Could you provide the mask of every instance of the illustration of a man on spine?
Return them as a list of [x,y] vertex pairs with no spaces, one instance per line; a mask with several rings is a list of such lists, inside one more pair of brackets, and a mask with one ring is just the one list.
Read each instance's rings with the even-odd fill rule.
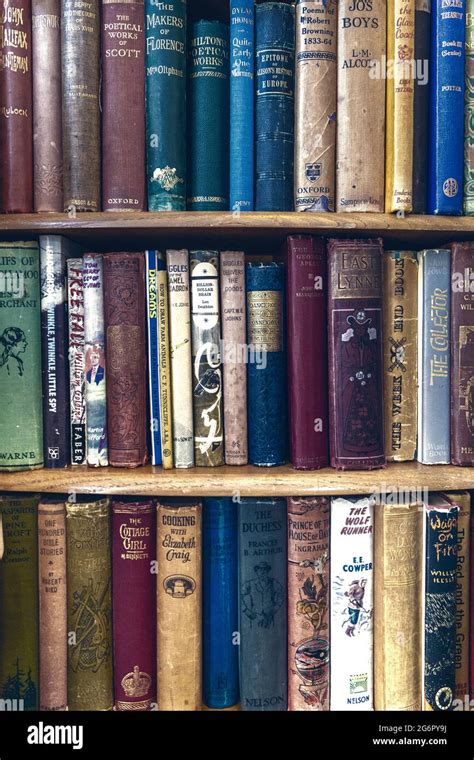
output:
[[6,366],[8,375],[10,375],[10,364],[13,364],[13,360],[17,363],[13,365],[17,370],[19,375],[23,377],[24,371],[24,363],[19,354],[24,353],[28,345],[25,334],[19,327],[9,327],[5,329],[0,337],[0,368]]
[[274,625],[275,614],[282,605],[284,597],[282,585],[275,579],[270,576],[271,566],[266,562],[262,562],[254,567],[256,578],[244,583],[241,594],[242,610],[252,622],[256,622],[259,627],[268,628]]
[[98,385],[104,378],[105,371],[103,366],[100,365],[100,352],[96,350],[92,350],[90,355],[91,367],[86,374],[87,381],[89,384],[94,383]]
[[361,611],[364,609],[363,604],[367,580],[363,578],[364,579],[351,581],[348,591],[344,592],[344,595],[348,597],[348,604],[347,609],[349,617],[347,623],[348,623],[345,632],[348,637],[354,637],[354,632],[358,624]]

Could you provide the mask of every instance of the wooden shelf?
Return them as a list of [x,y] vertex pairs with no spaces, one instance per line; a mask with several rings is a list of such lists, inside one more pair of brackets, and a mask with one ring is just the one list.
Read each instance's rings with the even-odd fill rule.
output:
[[327,468],[319,471],[296,471],[289,466],[262,468],[250,466],[239,467],[195,468],[187,470],[163,470],[159,467],[148,466],[131,470],[109,467],[105,468],[71,467],[60,470],[36,470],[18,473],[0,473],[0,491],[125,495],[172,496],[230,496],[237,494],[244,496],[343,495],[367,494],[377,490],[388,491],[392,488],[412,492],[425,488],[431,490],[449,490],[474,489],[474,468],[462,468],[451,466],[424,466],[417,463],[390,464],[382,470],[357,472],[353,471],[343,472]]

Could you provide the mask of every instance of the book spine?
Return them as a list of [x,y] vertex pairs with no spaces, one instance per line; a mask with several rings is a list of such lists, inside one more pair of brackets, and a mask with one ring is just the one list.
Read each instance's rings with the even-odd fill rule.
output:
[[108,456],[110,465],[121,467],[136,467],[145,464],[147,459],[146,422],[146,368],[145,347],[146,343],[145,306],[145,270],[143,253],[107,253],[103,256],[105,333],[108,359],[107,403]]
[[[229,209],[229,27],[221,22],[203,20],[192,24],[190,36],[189,63],[189,86],[188,90],[189,106],[188,118],[189,130],[188,146],[189,150],[188,164],[189,170],[188,209],[194,211],[221,211]],[[206,102],[206,108],[201,107]]]
[[296,0],[295,113],[295,211],[334,211],[335,205],[336,137],[337,69],[337,4],[319,0]]
[[222,389],[222,370],[220,350],[219,279],[219,256],[217,251],[190,251],[190,261],[192,304],[192,349],[193,371],[194,446],[194,457],[196,466],[218,466],[224,464],[223,408]]
[[[370,3],[363,3],[364,11],[360,10],[361,3],[355,3],[351,0],[339,0],[338,5],[337,139],[336,180],[336,211],[384,212],[385,164],[385,74],[381,69],[386,50],[386,0],[375,0]],[[370,134],[370,158],[367,154],[367,134]]]
[[238,646],[236,646],[236,633],[238,629],[238,552],[237,509],[231,498],[206,498],[203,503],[203,634],[203,696],[205,705],[210,708],[223,709],[235,705],[239,699],[238,658]]
[[[471,518],[470,525],[470,537],[469,560],[469,621],[470,631],[472,631],[474,607],[474,520]],[[469,671],[468,692],[470,697],[474,697],[474,648],[471,642],[469,657]]]
[[290,427],[290,458],[295,469],[318,469],[328,464],[328,413],[327,390],[327,343],[326,339],[327,297],[326,253],[323,241],[307,236],[290,236],[287,241],[287,292],[289,409]]
[[[445,0],[433,0],[431,38],[430,97],[430,131],[428,197],[428,213],[437,214],[458,215],[462,213],[463,198],[464,138],[465,75],[465,57],[464,53],[466,26],[465,10],[466,6],[465,0],[459,0],[446,4]],[[449,129],[446,129],[446,118],[449,118]]]
[[272,263],[268,264],[248,263],[246,268],[247,312],[247,325],[249,349],[250,353],[247,368],[249,462],[254,465],[271,466],[284,464],[287,457],[287,387],[285,345],[284,294],[285,288],[285,270],[283,264]]
[[288,528],[288,710],[308,710],[329,711],[329,535],[330,513],[329,501],[326,497],[307,498],[292,497],[287,500]]
[[222,321],[222,345],[223,355],[225,463],[231,465],[243,465],[248,463],[247,416],[247,372],[242,352],[246,347],[245,253],[241,252],[225,251],[220,254],[220,278]]
[[103,499],[89,503],[66,503],[67,543],[67,624],[69,646],[68,651],[68,708],[73,711],[78,710],[94,711],[113,710],[113,695],[111,563],[109,500]]
[[0,516],[4,546],[3,555],[0,564],[0,699],[11,700],[12,710],[38,711],[39,663],[38,597],[38,555],[37,528],[39,495],[25,497],[0,497]]
[[472,465],[474,461],[474,426],[472,416],[472,391],[474,384],[474,344],[472,340],[474,336],[474,296],[471,285],[474,275],[473,259],[474,255],[474,244],[453,244],[451,252],[451,367],[451,463],[457,465]]
[[84,301],[83,278],[83,259],[67,259],[68,318],[69,324],[69,371],[70,393],[70,431],[71,465],[82,465],[87,463],[86,444],[87,439],[86,432],[85,366]]
[[413,201],[413,177],[414,79],[413,64],[415,49],[415,0],[389,0],[387,7],[387,61],[392,66],[391,77],[387,78],[386,93],[386,165],[385,208],[387,212],[403,211],[408,212],[412,211]]
[[105,331],[104,323],[103,262],[101,256],[96,254],[85,254],[83,260],[84,325],[85,341],[85,388],[87,431],[87,464],[93,466],[108,466],[106,383]]
[[102,206],[104,210],[118,211],[123,210],[143,211],[145,207],[145,75],[144,52],[145,44],[144,21],[144,0],[102,0],[102,66],[101,99],[102,121]]
[[256,61],[255,140],[256,211],[291,211],[293,207],[294,161],[294,69],[295,47],[295,5],[278,2],[265,2],[255,7]]
[[177,505],[159,503],[157,509],[157,622],[158,710],[184,710],[189,711],[200,710],[202,705],[201,683],[202,679],[202,616],[201,607],[202,585],[201,562],[201,528],[202,508],[200,503]]
[[418,461],[424,464],[447,464],[451,461],[450,430],[450,345],[451,289],[450,250],[430,250],[419,253],[418,340],[418,366],[419,370],[418,393],[418,444],[417,455]]
[[[239,526],[239,618],[240,644],[239,648],[241,709],[245,711],[286,711],[288,698],[287,645],[287,560],[286,503],[284,499],[256,499],[244,498],[238,504]],[[267,547],[263,558],[256,537],[265,534]]]
[[151,465],[162,465],[161,432],[160,395],[158,349],[158,312],[157,251],[153,250],[145,251],[146,263],[147,301],[148,378],[149,392],[148,390],[150,417]]
[[112,505],[112,554],[114,679],[115,711],[137,711],[150,710],[156,702],[156,575],[152,572],[156,557],[156,510],[153,501],[138,502],[114,501]]
[[62,236],[40,236],[41,290],[41,317],[43,372],[43,416],[44,456],[45,468],[61,468],[67,466],[70,461],[69,412],[68,385],[68,365],[66,348],[67,334],[66,289],[66,264],[67,242]]
[[185,211],[186,205],[186,0],[176,0],[166,3],[166,14],[161,11],[154,0],[145,0],[146,28],[146,140],[148,207],[149,211]]
[[63,212],[62,120],[61,115],[61,31],[60,23],[61,7],[61,0],[32,0],[32,35],[33,49],[32,53],[33,73],[33,148],[34,170],[34,212]]
[[417,361],[417,334],[418,266],[416,253],[409,251],[391,251],[384,254],[383,261],[383,322],[385,449],[387,461],[412,461],[415,456],[417,441],[417,386],[418,382]]
[[254,124],[255,118],[254,107],[255,51],[255,21],[254,0],[230,0],[230,174],[230,210],[235,211],[254,211]]
[[91,0],[86,8],[81,0],[62,0],[61,25],[62,83],[63,179],[63,203],[65,210],[72,206],[78,211],[100,211],[100,122],[99,99],[100,71],[100,0]]
[[431,11],[432,0],[415,0],[415,58],[417,70],[414,92],[413,173],[413,213],[424,214],[427,210],[428,151],[429,141],[429,88],[428,83],[430,59]]
[[171,372],[171,362],[169,328],[168,279],[165,256],[158,251],[157,268],[158,314],[158,346],[159,382],[161,426],[161,441],[163,468],[168,469],[173,468],[173,440],[172,417]]
[[331,498],[331,556],[330,571],[331,616],[330,627],[331,683],[330,710],[373,710],[373,528],[374,504],[372,498],[362,498],[350,500],[342,498]]
[[331,240],[328,247],[329,295],[328,315],[329,331],[329,418],[331,466],[341,469],[372,469],[384,466],[383,388],[382,307],[382,267],[383,245],[381,240],[348,241],[342,240]]
[[421,504],[407,502],[396,504],[379,503],[375,507],[374,581],[374,706],[376,711],[420,711],[422,704],[422,666],[421,657],[422,635],[419,596],[422,583],[422,535],[423,525]]
[[466,30],[465,53],[465,119],[464,142],[464,186],[463,211],[465,215],[474,215],[474,209],[474,0],[466,0]]
[[5,0],[1,17],[2,29],[2,37],[0,41],[2,64],[0,75],[0,160],[1,171],[0,192],[0,212],[5,213],[28,213],[33,211],[33,144],[32,43],[31,0],[14,0],[14,5]]
[[0,471],[15,471],[43,467],[42,384],[40,286],[40,260],[37,242],[0,243],[0,467]]
[[169,311],[172,399],[172,419],[174,462],[176,468],[187,468],[194,466],[193,403],[191,349],[191,324],[189,270],[189,256],[186,250],[168,250],[167,256]]
[[68,640],[67,617],[66,562],[66,515],[64,503],[46,500],[40,502],[38,510],[39,597],[39,681],[40,699],[39,710],[44,711],[67,711],[67,646]]
[[469,666],[470,644],[470,625],[469,621],[470,609],[470,533],[471,511],[471,498],[469,492],[449,493],[449,500],[459,506],[458,519],[456,565],[456,642],[455,665],[455,698],[463,704],[467,695],[469,700]]

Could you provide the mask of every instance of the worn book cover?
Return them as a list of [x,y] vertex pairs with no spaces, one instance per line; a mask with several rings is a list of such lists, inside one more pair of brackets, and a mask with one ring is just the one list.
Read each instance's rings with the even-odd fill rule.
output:
[[451,385],[450,393],[451,405],[451,460],[453,464],[466,466],[474,464],[474,295],[472,285],[474,277],[474,243],[454,243],[451,248]]
[[84,308],[83,269],[83,258],[72,258],[67,260],[67,287],[69,339],[68,355],[69,359],[70,438],[71,460],[71,465],[82,465],[87,463],[86,445],[87,441],[86,429],[85,366],[85,336],[84,327],[85,321]]
[[229,206],[232,211],[254,211],[254,158],[255,142],[254,138],[255,106],[254,84],[255,80],[255,0],[230,0],[230,178],[230,191]]

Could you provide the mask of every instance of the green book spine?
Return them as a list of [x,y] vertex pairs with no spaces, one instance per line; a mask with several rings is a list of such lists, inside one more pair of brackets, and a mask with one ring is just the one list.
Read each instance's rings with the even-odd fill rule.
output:
[[43,467],[42,381],[41,368],[40,258],[37,241],[0,243],[0,463],[0,471],[15,471]]
[[4,550],[0,563],[0,699],[5,700],[3,710],[38,710],[39,653],[38,618],[38,557],[37,534],[37,510],[40,497],[35,495],[26,497],[0,497],[0,531],[3,535]]
[[466,5],[466,30],[465,53],[465,124],[464,147],[464,214],[469,215],[474,215],[474,0],[467,0]]
[[67,591],[68,635],[68,710],[90,710],[97,711],[113,709],[111,565],[109,499],[103,499],[95,502],[66,505],[67,529]]

